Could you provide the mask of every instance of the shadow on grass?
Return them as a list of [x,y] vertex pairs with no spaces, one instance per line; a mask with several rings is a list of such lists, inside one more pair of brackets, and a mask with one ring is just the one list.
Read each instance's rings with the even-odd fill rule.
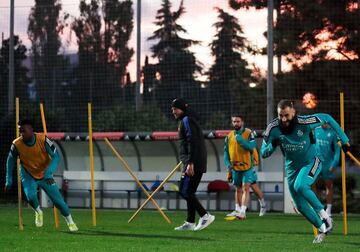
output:
[[146,234],[141,234],[123,233],[106,231],[92,230],[82,230],[84,231],[73,232],[75,233],[67,232],[63,232],[65,233],[73,235],[78,235],[99,236],[114,236],[119,237],[140,238],[164,239],[187,240],[196,241],[213,241],[213,239],[206,238],[192,237],[181,236],[169,235]]

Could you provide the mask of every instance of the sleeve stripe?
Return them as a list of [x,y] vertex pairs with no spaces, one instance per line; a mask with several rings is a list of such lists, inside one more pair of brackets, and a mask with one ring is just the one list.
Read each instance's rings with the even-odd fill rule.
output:
[[268,125],[265,132],[263,134],[264,137],[268,137],[272,129],[278,126],[279,124],[278,120],[276,119],[274,120],[268,124]]
[[15,144],[12,144],[10,150],[11,155],[14,157],[18,156],[17,155],[17,150]]
[[185,118],[184,116],[183,123],[184,121],[185,132],[187,137],[191,137],[192,135],[192,133],[189,122],[189,118],[186,116]]
[[56,148],[54,144],[50,139],[46,137],[46,141],[45,144],[47,144],[54,153],[56,152]]

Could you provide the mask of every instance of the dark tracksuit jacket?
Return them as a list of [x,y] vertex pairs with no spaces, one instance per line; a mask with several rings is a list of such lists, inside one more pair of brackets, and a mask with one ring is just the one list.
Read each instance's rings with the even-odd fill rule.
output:
[[189,111],[185,112],[184,116],[180,119],[178,131],[180,144],[179,149],[180,159],[184,165],[184,169],[186,169],[187,164],[192,163],[194,164],[194,169],[195,173],[205,173],[207,169],[207,153],[203,134],[202,130],[199,125],[197,115],[189,109]]

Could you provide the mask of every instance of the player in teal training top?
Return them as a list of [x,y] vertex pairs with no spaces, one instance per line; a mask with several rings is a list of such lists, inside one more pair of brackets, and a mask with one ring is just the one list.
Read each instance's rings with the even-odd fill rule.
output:
[[323,156],[324,160],[322,166],[322,170],[319,177],[323,178],[325,182],[326,192],[326,212],[331,216],[332,203],[333,197],[333,182],[335,178],[334,172],[339,163],[339,161],[341,150],[340,146],[338,144],[338,138],[336,133],[329,124],[324,124],[321,126],[316,128],[315,130],[316,146],[318,150]]
[[330,124],[340,139],[345,153],[349,147],[349,140],[336,121],[329,114],[318,114],[303,116],[297,115],[292,101],[286,100],[281,100],[277,107],[278,117],[268,124],[266,131],[264,133],[264,139],[261,148],[261,156],[265,158],[269,157],[275,150],[279,146],[285,158],[285,169],[290,193],[295,203],[297,208],[306,219],[319,229],[319,233],[313,242],[318,243],[322,242],[327,234],[332,230],[332,219],[324,209],[324,207],[317,197],[315,193],[311,190],[311,186],[319,175],[324,158],[322,154],[318,152],[315,144],[316,140],[314,133],[314,129],[319,126],[326,123]]
[[64,201],[54,180],[53,175],[60,161],[59,155],[55,147],[54,143],[43,134],[34,133],[32,123],[28,120],[23,120],[18,123],[21,136],[14,140],[7,158],[6,181],[5,190],[10,190],[13,181],[12,176],[12,171],[16,164],[18,156],[21,164],[20,169],[21,182],[23,186],[25,194],[29,203],[35,212],[35,224],[38,228],[43,226],[43,212],[40,207],[37,192],[39,186],[46,193],[64,217],[68,225],[70,231],[77,231],[78,229],[71,216],[69,207],[67,205]]

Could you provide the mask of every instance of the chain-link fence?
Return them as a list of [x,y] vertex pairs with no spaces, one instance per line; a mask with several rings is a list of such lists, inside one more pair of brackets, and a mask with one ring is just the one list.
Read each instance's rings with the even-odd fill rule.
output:
[[[145,1],[95,0],[88,1],[64,0],[43,0],[27,1],[15,1],[14,56],[14,94],[9,97],[10,4],[4,2],[0,6],[0,32],[2,36],[0,55],[0,76],[1,163],[4,167],[11,140],[15,138],[15,118],[9,98],[20,97],[20,118],[28,117],[34,121],[36,130],[41,131],[39,103],[44,102],[48,131],[54,132],[87,132],[87,102],[93,103],[94,131],[167,131],[176,129],[176,124],[170,113],[170,101],[177,97],[184,97],[199,115],[204,129],[230,129],[230,114],[243,114],[248,127],[261,130],[266,126],[266,53],[267,1],[215,0],[182,1],[152,0]],[[275,54],[274,99],[275,103],[284,98],[296,100],[300,113],[326,112],[339,121],[339,92],[345,92],[345,128],[355,147],[360,139],[359,122],[359,63],[360,43],[359,34],[360,11],[358,1],[348,1],[333,4],[322,1],[275,1],[274,42]],[[301,100],[306,92],[314,93],[318,102],[316,109],[306,109]],[[137,53],[140,53],[140,73],[136,71]],[[137,17],[138,2],[141,2],[141,18]],[[4,182],[4,168],[0,179]],[[140,44],[135,43],[140,33]]]

